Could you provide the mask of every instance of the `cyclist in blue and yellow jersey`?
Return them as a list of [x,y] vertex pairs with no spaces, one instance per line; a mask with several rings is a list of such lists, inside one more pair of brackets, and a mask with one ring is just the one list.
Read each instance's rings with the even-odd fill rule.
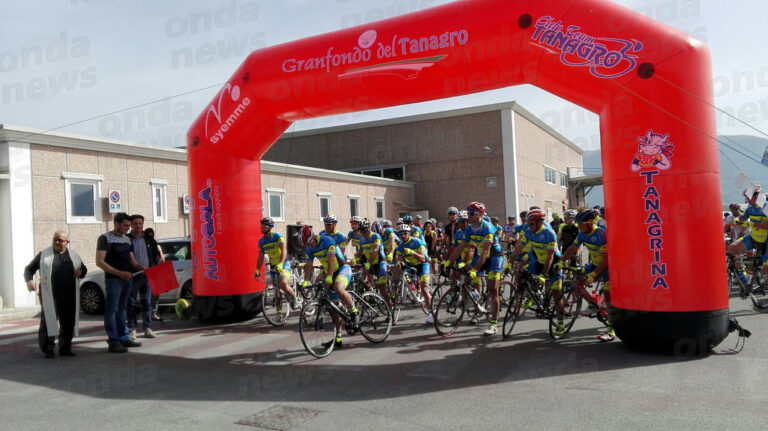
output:
[[394,261],[394,253],[397,246],[400,242],[399,238],[392,227],[392,221],[385,219],[380,222],[374,222],[372,225],[372,229],[381,235],[385,255],[388,262],[391,263]]
[[463,210],[458,212],[457,221],[457,226],[452,243],[447,251],[445,260],[440,264],[445,267],[450,266],[453,262],[461,269],[469,262],[470,262],[473,256],[470,252],[474,251],[472,247],[461,247],[467,240],[465,237],[465,232],[468,222],[468,216],[467,211]]
[[762,258],[764,270],[768,271],[768,252],[766,252],[766,247],[768,236],[768,218],[757,204],[760,192],[760,187],[758,186],[750,198],[745,195],[749,204],[745,212],[739,219],[745,227],[751,227],[751,232],[743,237],[735,241],[729,245],[727,250],[729,254],[733,256],[736,269],[739,271],[739,277],[743,283],[748,284],[745,269],[742,262],[742,254],[749,250],[755,250]]
[[256,279],[260,278],[262,265],[264,262],[265,253],[268,257],[272,273],[272,277],[278,276],[278,287],[290,297],[291,307],[295,310],[301,307],[302,301],[288,284],[288,279],[291,275],[291,268],[290,261],[286,261],[287,255],[287,246],[285,238],[280,233],[272,231],[275,225],[273,219],[269,217],[264,217],[260,221],[262,237],[258,242],[259,252],[256,265],[256,269],[254,275]]
[[346,238],[348,244],[354,247],[355,251],[354,255],[357,259],[360,257],[360,248],[359,243],[360,235],[358,231],[359,225],[362,219],[360,216],[352,216],[350,219],[350,223],[351,229],[347,235]]
[[[372,285],[375,277],[375,283],[378,288],[381,295],[387,302],[390,307],[392,306],[390,297],[387,291],[387,263],[381,236],[373,229],[370,220],[364,219],[358,223],[360,253],[364,257],[363,262],[367,280]],[[375,220],[374,224],[379,224]]]
[[[543,219],[543,223],[544,227],[556,233],[556,231],[552,226],[546,219],[546,212],[545,214],[545,218]],[[534,210],[539,210],[543,211],[540,207],[536,206],[531,206],[530,208],[529,206],[529,211]],[[528,226],[526,221],[526,223],[526,229]],[[526,219],[528,218],[524,219],[522,220],[528,220]]]
[[406,224],[411,228],[410,232],[410,236],[423,240],[423,230],[419,227],[414,225],[414,221],[413,217],[409,215],[402,216],[402,224]]
[[[486,209],[485,205],[479,202],[471,202],[466,209],[469,223],[464,230],[465,241],[454,254],[460,254],[468,247],[475,247],[475,255],[468,264],[470,268],[469,275],[476,290],[480,292],[480,281],[477,276],[478,272],[483,273],[487,272],[487,283],[489,299],[491,307],[491,318],[489,327],[484,331],[484,335],[493,335],[497,333],[497,320],[500,306],[498,289],[502,267],[502,254],[500,242],[495,228],[491,222],[484,219]],[[480,305],[478,311],[485,312]]]
[[[551,229],[546,228],[544,224],[546,215],[542,210],[536,208],[528,212],[526,218],[527,227],[524,233],[524,239],[519,242],[513,251],[513,257],[523,252],[528,253],[529,259],[528,271],[539,279],[543,286],[548,280],[555,300],[559,300],[562,288],[562,272],[559,264],[561,260],[561,254],[558,248],[555,232]],[[525,306],[531,306],[530,302]]]
[[[430,258],[427,251],[426,245],[422,239],[411,236],[411,226],[404,223],[398,227],[398,235],[401,241],[396,250],[395,259],[403,264],[408,268],[412,268],[416,269],[422,294],[425,300],[425,304],[428,310],[431,310],[431,295],[429,288],[430,273],[429,268]],[[431,311],[427,317],[426,324],[434,324],[434,319]],[[395,276],[399,278],[399,269],[395,271]]]
[[336,230],[338,219],[334,214],[329,214],[323,218],[324,226],[324,230],[320,232],[320,235],[327,236],[332,238],[334,242],[340,250],[342,255],[345,256],[346,251],[347,239],[345,235],[341,233]]
[[[562,261],[566,262],[577,252],[582,244],[589,250],[590,263],[585,268],[587,275],[587,283],[591,284],[597,281],[604,281],[604,300],[607,308],[610,304],[610,288],[608,268],[607,241],[606,229],[598,227],[595,221],[598,216],[595,211],[590,209],[579,212],[574,219],[578,225],[579,232],[573,244],[565,250]],[[598,339],[605,342],[611,341],[616,337],[610,322],[608,326],[606,333],[598,335]],[[562,313],[562,309],[557,311]]]
[[499,240],[500,243],[503,237],[503,228],[500,224],[500,220],[499,217],[494,216],[490,218],[490,220],[496,230],[495,233]]
[[[323,269],[326,284],[330,286],[341,301],[350,311],[350,317],[356,329],[359,325],[359,315],[352,298],[345,290],[351,277],[351,267],[346,264],[346,260],[332,238],[328,235],[316,235],[310,226],[304,225],[298,231],[296,236],[299,246],[305,248],[306,257],[305,274],[303,286],[307,285],[307,280],[311,280],[314,271],[313,260],[318,259]],[[343,320],[340,316],[334,315],[334,321],[336,329],[336,336],[334,342],[337,348],[342,346],[341,335]]]

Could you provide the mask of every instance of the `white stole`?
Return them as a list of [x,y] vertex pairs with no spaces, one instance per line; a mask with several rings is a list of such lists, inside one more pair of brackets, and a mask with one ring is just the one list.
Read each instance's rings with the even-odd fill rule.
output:
[[[45,317],[47,333],[49,337],[57,337],[59,334],[58,320],[52,290],[52,269],[54,254],[53,247],[49,247],[41,251],[39,268],[41,276],[41,304]],[[79,336],[80,290],[80,280],[76,277],[76,304],[75,319],[74,336]],[[69,253],[75,272],[81,267],[82,261],[77,253],[69,248]]]

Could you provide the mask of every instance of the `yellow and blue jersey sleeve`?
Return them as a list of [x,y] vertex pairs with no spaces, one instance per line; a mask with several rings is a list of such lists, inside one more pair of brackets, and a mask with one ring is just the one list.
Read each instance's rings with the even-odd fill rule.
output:
[[607,251],[607,237],[605,229],[594,226],[591,232],[586,234],[580,232],[575,240],[574,245],[585,245],[589,251],[590,261],[597,266],[601,265],[605,258]]
[[[745,218],[749,220],[750,224],[762,223],[767,222],[768,218],[762,211],[760,207],[756,206],[749,206],[746,210],[744,214]],[[751,238],[755,241],[760,243],[765,242],[768,237],[768,229],[758,228],[752,226],[750,234]]]

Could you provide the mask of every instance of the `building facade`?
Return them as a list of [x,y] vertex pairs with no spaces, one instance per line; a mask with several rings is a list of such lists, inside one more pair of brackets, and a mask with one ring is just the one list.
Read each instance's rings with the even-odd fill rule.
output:
[[534,205],[541,207],[551,214],[578,204],[568,197],[568,169],[582,167],[582,150],[515,102],[505,103],[285,134],[264,156],[264,160],[401,179],[415,183],[415,197],[412,206],[402,211],[426,210],[440,220],[449,206],[463,207],[470,201],[480,201],[486,204],[489,214],[501,217],[515,214]]
[[[23,307],[37,305],[36,294],[27,292],[23,277],[24,268],[38,251],[50,246],[54,231],[61,230],[68,232],[72,248],[80,254],[89,269],[94,269],[96,238],[113,227],[109,191],[114,190],[120,193],[121,211],[145,216],[145,228],[153,227],[157,238],[185,236],[189,234],[189,214],[184,213],[184,197],[188,192],[188,177],[185,150],[147,146],[58,133],[46,133],[24,128],[0,126],[0,261],[0,294],[4,307]],[[404,181],[269,162],[261,162],[263,212],[276,218],[278,231],[285,232],[286,225],[299,221],[320,227],[323,213],[333,212],[340,217],[339,230],[345,233],[349,231],[349,217],[355,215],[388,217],[413,202],[414,184]]]

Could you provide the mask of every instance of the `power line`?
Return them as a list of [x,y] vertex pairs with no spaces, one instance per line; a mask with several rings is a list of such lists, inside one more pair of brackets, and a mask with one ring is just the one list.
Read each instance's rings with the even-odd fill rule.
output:
[[74,125],[116,114],[160,102],[213,88],[220,87],[227,83],[225,82],[185,92],[140,104],[107,113],[81,120],[73,122],[56,127],[25,135],[15,139],[23,139],[32,136],[40,135]]

